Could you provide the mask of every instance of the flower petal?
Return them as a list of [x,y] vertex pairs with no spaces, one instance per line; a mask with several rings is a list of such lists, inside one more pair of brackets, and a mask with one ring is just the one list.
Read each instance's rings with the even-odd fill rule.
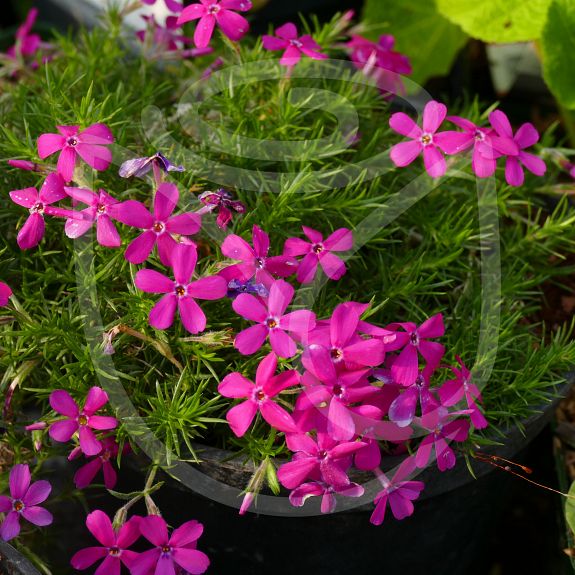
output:
[[40,242],[44,236],[45,230],[45,225],[44,218],[39,213],[34,213],[29,216],[24,225],[19,232],[17,238],[17,242],[20,248],[24,250],[36,247]]
[[520,161],[529,171],[538,176],[543,176],[546,171],[546,165],[543,159],[533,154],[521,151],[518,157]]
[[174,291],[175,283],[173,280],[164,275],[154,270],[147,269],[143,269],[138,271],[135,277],[135,284],[137,288],[146,293],[170,293]]
[[294,289],[290,284],[283,280],[277,280],[271,285],[268,302],[268,310],[270,315],[278,318],[282,316],[293,298],[294,294]]
[[390,117],[389,124],[392,129],[396,132],[412,139],[416,139],[420,137],[422,133],[421,128],[415,123],[413,119],[403,112],[397,112]]
[[270,331],[269,336],[270,340],[270,344],[274,353],[283,358],[289,358],[294,356],[297,352],[297,346],[293,339],[284,331],[281,329],[277,328]]
[[17,464],[11,469],[9,480],[10,492],[13,499],[23,499],[30,485],[31,476],[30,473],[29,466],[25,464]]
[[49,436],[53,439],[58,442],[68,442],[71,438],[78,428],[78,424],[75,420],[67,419],[68,420],[57,421],[51,424],[49,430]]
[[506,138],[513,138],[513,133],[510,122],[507,117],[503,112],[499,110],[495,110],[489,114],[489,120],[492,126],[495,130],[499,136]]
[[447,114],[447,109],[445,105],[432,100],[426,104],[423,113],[423,120],[422,127],[424,132],[434,134],[443,122]]
[[139,526],[142,536],[152,543],[154,545],[160,547],[168,544],[169,539],[167,526],[165,521],[162,517],[155,515],[151,515],[140,519]]
[[335,441],[347,441],[353,438],[355,434],[355,424],[350,410],[338,399],[334,397],[331,401],[328,412],[328,421],[327,432]]
[[182,12],[178,18],[177,22],[178,26],[180,26],[186,23],[203,17],[207,12],[206,7],[201,4],[192,4],[185,7]]
[[102,466],[102,461],[100,457],[96,457],[96,458],[84,465],[75,473],[74,478],[74,482],[77,489],[84,489],[90,485],[93,481],[96,475]]
[[143,233],[131,242],[125,252],[125,259],[133,264],[140,264],[147,260],[151,253],[156,242],[156,235],[153,231],[149,230]]
[[8,541],[18,536],[20,532],[20,518],[18,513],[14,511],[10,511],[4,520],[0,528],[0,536],[4,541]]
[[51,484],[47,481],[41,480],[33,483],[28,489],[26,493],[22,499],[23,503],[27,506],[34,506],[39,504],[45,501],[48,497],[52,489]]
[[297,39],[297,28],[295,24],[289,22],[279,27],[275,30],[275,34],[280,38],[287,40]]
[[509,185],[514,186],[521,186],[524,181],[524,172],[522,168],[518,158],[511,156],[507,158],[505,172],[506,180]]
[[262,325],[255,325],[238,333],[234,341],[234,345],[242,355],[250,355],[260,349],[266,339],[268,332],[267,326]]
[[102,171],[107,170],[112,162],[113,156],[111,150],[108,148],[103,146],[80,143],[75,148],[76,152],[89,166],[98,171]]
[[157,190],[154,199],[154,218],[159,221],[166,221],[171,215],[177,206],[179,199],[179,192],[177,186],[171,183],[162,183]]
[[288,433],[293,433],[298,431],[297,426],[289,413],[287,412],[273,401],[269,400],[260,403],[260,409],[262,416],[269,425],[280,431]]
[[205,314],[192,297],[186,297],[180,298],[178,303],[179,311],[182,323],[187,330],[192,334],[196,334],[201,332],[205,329],[207,321]]
[[208,277],[205,277],[193,282],[188,285],[188,294],[194,298],[206,300],[216,300],[225,297],[227,292],[227,283],[222,276],[212,276]]
[[224,34],[233,41],[238,41],[249,31],[249,22],[242,16],[232,11],[223,9],[219,11],[216,17],[219,26]]
[[446,164],[444,156],[437,147],[431,145],[423,148],[424,164],[428,174],[433,178],[441,177],[446,173]]
[[166,228],[169,233],[181,235],[195,235],[201,228],[201,216],[194,212],[188,212],[170,218],[166,224]]
[[216,19],[213,15],[206,12],[200,19],[196,27],[194,34],[194,42],[197,48],[203,48],[207,47],[211,39],[215,25]]
[[102,449],[102,445],[96,437],[93,432],[89,427],[85,426],[80,426],[79,431],[79,443],[83,453],[87,456],[93,456],[99,454]]
[[174,530],[170,538],[169,543],[172,547],[187,547],[201,537],[204,529],[202,524],[197,521],[193,520],[184,523],[181,526]]
[[23,517],[28,521],[33,524],[39,526],[45,526],[50,525],[53,521],[53,517],[51,513],[44,508],[36,506],[32,506],[28,507],[25,507],[22,513]]
[[88,392],[85,402],[83,411],[88,415],[92,415],[93,414],[107,404],[109,400],[108,395],[104,390],[96,386],[92,386]]
[[96,227],[97,231],[97,240],[99,244],[105,247],[113,248],[121,246],[122,240],[117,230],[110,217],[106,213],[98,218]]
[[100,559],[105,557],[109,554],[108,549],[102,547],[89,547],[79,551],[72,557],[71,562],[72,567],[77,570],[83,570],[88,568]]
[[57,134],[42,134],[38,139],[37,144],[38,150],[38,154],[41,159],[44,159],[58,151],[62,150],[65,144],[65,140],[64,136]]
[[161,298],[150,311],[149,318],[149,322],[152,327],[162,330],[170,327],[173,323],[176,309],[178,303],[176,293],[170,293]]
[[113,211],[115,219],[128,226],[143,229],[148,229],[153,226],[154,220],[147,208],[140,202],[135,200],[128,200],[115,206]]
[[27,188],[25,189],[10,191],[9,195],[12,201],[18,205],[30,209],[36,204],[39,199],[39,194],[36,188]]
[[53,410],[63,415],[73,418],[77,417],[79,413],[79,409],[75,401],[67,391],[63,390],[55,390],[50,394],[49,403]]
[[185,286],[190,280],[196,267],[197,259],[197,250],[194,245],[178,244],[174,249],[171,257],[175,278],[178,283]]
[[235,406],[226,414],[226,418],[234,434],[238,437],[242,437],[250,426],[258,410],[257,404],[251,400],[247,400]]
[[218,387],[218,393],[224,397],[233,398],[245,398],[250,397],[254,389],[253,383],[239,373],[233,372],[224,377]]
[[422,147],[421,142],[413,140],[414,141],[401,142],[393,146],[390,151],[390,158],[397,167],[404,167],[412,163],[422,151]]
[[66,146],[62,150],[59,157],[57,164],[57,169],[58,173],[63,179],[67,183],[73,179],[76,162],[76,157],[77,157],[75,149]]
[[277,474],[280,482],[286,489],[294,489],[300,486],[318,466],[318,460],[314,457],[303,457],[297,460],[293,460],[280,466]]
[[261,301],[251,294],[240,294],[232,303],[232,307],[236,313],[245,319],[261,323],[266,320],[268,313]]

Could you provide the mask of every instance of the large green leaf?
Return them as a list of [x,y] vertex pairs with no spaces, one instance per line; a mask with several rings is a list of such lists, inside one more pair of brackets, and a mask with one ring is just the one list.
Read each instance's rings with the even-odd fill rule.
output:
[[393,34],[396,39],[396,49],[409,57],[413,66],[412,80],[421,84],[431,77],[447,74],[450,70],[456,55],[466,42],[467,37],[458,26],[451,23],[437,11],[434,0],[366,0],[364,12],[364,19],[375,28],[372,36],[377,36],[376,32]]
[[459,26],[472,37],[488,42],[505,43],[535,40],[539,38],[546,20],[548,9],[552,0],[437,0],[437,6],[441,14]]
[[541,38],[541,42],[544,78],[551,90],[562,105],[570,109],[575,109],[575,2],[571,0],[553,0],[549,10],[548,17]]

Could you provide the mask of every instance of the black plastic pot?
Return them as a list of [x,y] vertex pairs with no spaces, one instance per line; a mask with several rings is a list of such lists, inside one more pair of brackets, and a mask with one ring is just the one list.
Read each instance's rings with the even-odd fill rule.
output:
[[0,540],[0,575],[41,575],[32,564],[21,554],[9,544]]

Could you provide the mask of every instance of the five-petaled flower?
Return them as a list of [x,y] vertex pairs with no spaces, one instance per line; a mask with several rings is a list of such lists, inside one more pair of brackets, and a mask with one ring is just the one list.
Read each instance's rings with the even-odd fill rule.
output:
[[233,432],[239,437],[243,436],[251,424],[258,410],[266,422],[273,427],[280,431],[293,433],[297,431],[297,427],[289,414],[272,399],[286,389],[297,385],[299,381],[299,373],[294,370],[285,371],[275,376],[277,366],[277,358],[274,353],[270,353],[259,364],[256,374],[255,384],[237,372],[228,374],[219,385],[218,392],[225,397],[234,398],[246,398],[246,400],[232,408],[227,414],[226,418]]
[[266,35],[262,36],[262,43],[264,48],[271,51],[284,50],[283,54],[280,60],[280,64],[289,68],[293,67],[300,61],[303,54],[315,60],[326,59],[328,56],[320,52],[321,48],[315,40],[308,34],[298,37],[297,27],[292,23],[287,23],[276,29],[276,36]]
[[43,480],[32,483],[29,467],[25,464],[17,464],[11,469],[9,480],[10,497],[6,496],[0,496],[0,512],[5,513],[6,516],[0,528],[0,536],[4,541],[8,541],[18,536],[20,532],[20,516],[31,523],[38,526],[46,526],[52,523],[52,517],[51,513],[38,505],[47,499],[51,491],[51,486],[49,482]]
[[240,40],[249,29],[249,22],[235,11],[245,12],[251,10],[252,4],[250,0],[200,0],[200,3],[195,3],[185,7],[178,19],[177,24],[181,25],[194,20],[198,20],[194,34],[194,42],[198,48],[203,48],[209,45],[216,23],[225,36],[234,41]]
[[[102,447],[101,451],[75,473],[74,478],[74,483],[78,489],[84,489],[90,485],[99,471],[103,470],[104,484],[107,489],[113,489],[117,481],[117,474],[113,466],[112,462],[118,454],[119,448],[115,438],[111,437],[107,437],[101,440]],[[76,447],[67,458],[71,461],[80,456],[81,448]]]
[[0,307],[4,307],[7,306],[10,298],[13,294],[12,290],[6,283],[2,282],[0,282]]
[[58,134],[50,133],[41,135],[38,140],[38,151],[40,158],[44,159],[59,151],[61,152],[58,160],[57,167],[58,172],[67,183],[73,179],[78,156],[94,169],[100,171],[106,170],[112,162],[112,153],[108,146],[114,143],[113,134],[105,124],[93,124],[81,132],[78,126],[57,126]]
[[89,390],[82,410],[66,390],[55,390],[50,395],[49,402],[54,411],[67,417],[50,425],[49,434],[52,439],[59,442],[67,442],[78,431],[80,448],[85,455],[92,456],[99,454],[102,449],[102,444],[96,437],[93,430],[110,430],[117,427],[118,421],[115,417],[94,415],[108,403],[108,394],[99,387],[93,387]]
[[148,269],[141,270],[136,274],[135,283],[137,288],[147,293],[165,294],[151,310],[149,316],[150,325],[158,329],[166,329],[173,324],[176,308],[178,309],[183,325],[190,333],[195,334],[204,330],[207,322],[205,315],[194,299],[214,300],[226,297],[227,283],[222,277],[218,276],[205,277],[195,281],[191,281],[197,262],[197,249],[193,246],[179,243],[173,250],[171,257],[175,281],[156,271]]
[[232,199],[232,194],[223,188],[213,191],[208,191],[201,194],[198,199],[205,205],[197,212],[201,214],[215,211],[217,214],[216,224],[223,229],[232,221],[233,214],[232,210],[237,213],[242,214],[246,212],[246,207],[242,202]]
[[315,276],[319,264],[329,278],[335,280],[340,279],[346,272],[345,263],[332,252],[349,251],[353,246],[353,236],[351,230],[345,228],[341,228],[335,231],[324,240],[322,233],[305,226],[301,226],[309,241],[298,238],[290,238],[286,240],[284,247],[284,256],[305,256],[298,266],[296,279],[303,284],[311,283]]

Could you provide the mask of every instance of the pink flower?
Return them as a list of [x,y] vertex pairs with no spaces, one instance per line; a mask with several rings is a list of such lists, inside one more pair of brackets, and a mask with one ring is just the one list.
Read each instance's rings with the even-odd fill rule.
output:
[[38,10],[34,8],[29,11],[23,24],[18,29],[16,33],[16,44],[7,50],[7,55],[13,58],[19,57],[30,57],[35,55],[40,48],[42,42],[39,35],[31,33],[33,26],[34,26],[38,16]]
[[260,349],[268,335],[273,352],[280,357],[288,358],[296,354],[297,348],[295,341],[285,332],[292,332],[298,335],[307,333],[315,327],[315,314],[307,310],[299,310],[284,314],[294,295],[294,288],[283,280],[277,280],[271,286],[266,309],[259,299],[250,294],[241,294],[232,302],[232,307],[239,315],[248,320],[257,322],[257,324],[240,332],[235,339],[234,346],[244,355],[250,355]]
[[388,325],[388,329],[396,329],[401,326],[406,332],[396,332],[396,340],[388,346],[387,350],[403,348],[399,356],[395,359],[391,368],[391,374],[394,381],[405,386],[410,386],[415,382],[419,372],[418,354],[422,355],[430,369],[432,371],[438,366],[445,351],[444,345],[427,340],[431,338],[437,338],[443,336],[445,331],[442,314],[436,314],[417,327],[415,323],[408,322]]
[[218,392],[225,397],[234,398],[246,398],[246,401],[235,406],[227,413],[226,418],[236,436],[243,436],[251,424],[258,410],[266,422],[273,427],[282,432],[296,432],[297,428],[291,416],[272,399],[287,388],[295,386],[299,383],[299,373],[294,370],[285,371],[275,376],[277,366],[277,359],[274,353],[269,353],[260,363],[257,369],[255,384],[237,372],[227,375],[219,385]]
[[429,101],[424,108],[422,129],[416,125],[414,121],[402,111],[392,115],[389,122],[391,128],[395,131],[410,138],[412,140],[394,145],[391,149],[390,156],[395,165],[399,167],[404,167],[410,164],[422,153],[425,167],[429,175],[434,178],[442,176],[446,173],[446,165],[445,160],[440,150],[451,149],[454,139],[459,142],[462,134],[454,131],[436,133],[446,116],[447,112],[446,106],[435,101]]
[[5,513],[5,518],[0,528],[0,535],[4,541],[8,541],[18,536],[20,532],[20,516],[33,524],[39,526],[46,526],[51,524],[53,519],[51,513],[38,505],[47,499],[51,491],[51,486],[49,482],[43,480],[32,483],[29,466],[25,464],[18,464],[11,469],[9,481],[10,496],[0,496],[0,512]]
[[531,147],[539,140],[539,135],[534,126],[530,123],[524,123],[517,131],[514,136],[511,126],[507,117],[503,112],[496,110],[489,115],[489,119],[494,129],[500,138],[499,143],[499,147],[506,145],[508,149],[503,154],[507,156],[505,173],[507,183],[512,186],[521,186],[524,181],[524,173],[522,165],[535,175],[542,176],[546,171],[546,167],[545,163],[542,159],[535,155],[524,151],[524,149]]
[[[164,0],[166,7],[172,12],[178,14],[182,11],[183,5],[181,1],[175,0]],[[141,0],[143,4],[150,5],[154,5],[157,0]]]
[[335,512],[337,501],[335,496],[338,495],[350,497],[361,497],[364,493],[364,487],[352,482],[348,485],[342,486],[332,486],[320,481],[305,483],[294,489],[290,494],[289,499],[291,504],[295,507],[302,507],[307,499],[314,496],[322,496],[320,511],[325,514]]
[[451,368],[456,377],[452,380],[447,381],[439,388],[438,393],[441,402],[446,408],[457,404],[465,397],[466,402],[468,407],[471,411],[470,418],[475,428],[480,429],[487,427],[488,423],[478,407],[476,402],[481,400],[481,395],[476,385],[472,383],[472,375],[459,356],[455,356],[461,367],[459,368],[453,367]]
[[40,158],[44,159],[61,150],[57,165],[58,172],[67,183],[73,179],[78,156],[94,169],[100,171],[106,170],[112,162],[112,152],[106,146],[114,143],[114,138],[109,128],[103,124],[93,124],[85,130],[80,132],[78,126],[57,126],[59,134],[50,133],[41,135],[38,140],[38,151]]
[[55,390],[50,395],[50,405],[57,412],[67,417],[63,420],[57,421],[50,426],[49,433],[50,437],[58,442],[68,442],[75,433],[79,433],[80,448],[85,455],[92,456],[99,454],[102,449],[102,444],[95,436],[93,430],[110,430],[116,428],[118,424],[117,418],[112,417],[95,415],[95,413],[105,406],[108,402],[108,394],[99,387],[92,387],[88,393],[82,410],[66,390]]
[[244,17],[239,15],[235,11],[247,12],[252,6],[251,0],[201,0],[201,2],[190,5],[184,8],[177,22],[179,26],[194,20],[199,20],[194,33],[194,42],[198,48],[205,48],[210,42],[216,23],[226,37],[233,41],[239,41],[249,29],[249,23]]
[[43,172],[50,171],[45,168],[34,162],[24,160],[10,159],[7,163],[12,167],[22,170],[27,171],[42,173]]
[[455,416],[469,413],[466,411],[455,412],[449,413],[445,407],[440,407],[426,414],[421,417],[421,426],[432,432],[423,439],[418,448],[415,458],[417,467],[422,468],[426,466],[429,460],[433,446],[435,449],[435,456],[437,461],[438,469],[442,471],[453,468],[456,462],[456,455],[448,444],[448,441],[462,442],[467,439],[469,432],[469,420],[465,419],[451,419]]
[[289,238],[284,244],[284,256],[305,256],[298,266],[297,279],[300,283],[307,284],[313,281],[319,263],[329,279],[338,280],[346,273],[345,263],[337,256],[332,253],[350,250],[353,246],[353,236],[351,231],[345,228],[341,228],[335,231],[324,241],[322,234],[306,226],[302,226],[304,233],[310,241],[306,241],[298,238]]
[[151,515],[140,520],[140,532],[149,542],[153,544],[154,548],[144,552],[136,559],[130,568],[131,575],[148,575],[152,573],[159,575],[173,575],[178,567],[193,575],[200,575],[208,569],[210,562],[208,556],[196,549],[196,545],[203,532],[203,525],[196,521],[188,521],[179,527],[169,536],[166,522],[161,516]]
[[119,575],[122,563],[130,570],[139,554],[128,549],[133,545],[140,536],[139,526],[141,518],[136,516],[132,517],[118,529],[114,528],[108,516],[102,510],[95,510],[87,516],[86,525],[88,529],[101,545],[100,547],[91,547],[80,550],[72,557],[71,562],[72,567],[77,570],[84,570],[92,566],[97,560],[104,559],[96,572],[100,575]]
[[359,441],[339,443],[325,433],[318,433],[317,442],[306,434],[291,434],[286,437],[289,449],[296,453],[291,461],[284,464],[278,469],[278,478],[282,485],[288,489],[292,490],[302,485],[308,477],[338,488],[349,487],[351,483],[345,469],[349,467],[350,456],[364,447],[365,443]]
[[256,283],[261,283],[269,289],[274,280],[272,274],[281,277],[287,277],[296,271],[298,261],[293,258],[286,256],[278,256],[268,257],[270,242],[268,234],[255,224],[252,231],[253,249],[244,239],[232,233],[226,237],[221,248],[222,254],[230,259],[240,260],[242,264],[235,264],[223,269],[220,273],[228,282],[234,279],[246,281],[255,276]]
[[438,407],[439,403],[432,395],[429,389],[429,377],[432,370],[426,367],[417,377],[414,383],[408,387],[399,395],[391,403],[388,414],[390,420],[394,422],[400,427],[404,427],[410,425],[414,419],[418,403],[420,404],[423,415],[424,414]]
[[21,249],[30,249],[36,247],[43,238],[45,231],[44,215],[67,218],[80,218],[74,211],[55,207],[51,205],[67,197],[62,178],[56,174],[49,174],[46,179],[40,191],[35,188],[28,188],[10,192],[10,197],[13,202],[29,210],[30,215],[18,234],[17,239],[18,244]]
[[384,520],[386,508],[389,501],[392,513],[397,520],[403,519],[413,514],[414,508],[412,501],[416,500],[419,496],[424,487],[424,483],[420,481],[412,481],[406,480],[409,475],[412,474],[415,468],[415,463],[413,457],[409,457],[400,465],[391,481],[386,476],[383,472],[377,473],[379,481],[383,484],[384,489],[378,493],[374,501],[376,507],[371,516],[370,522],[375,525],[381,525]]
[[[113,437],[106,437],[101,442],[102,448],[100,453],[87,463],[80,468],[74,475],[74,483],[78,489],[84,489],[90,485],[99,471],[103,470],[104,484],[107,489],[113,489],[117,482],[117,474],[111,462],[117,457],[119,449],[117,442]],[[81,448],[75,448],[67,459],[72,460],[80,456]]]
[[9,299],[13,294],[12,290],[11,289],[6,283],[2,282],[0,282],[0,307],[4,307],[8,305]]
[[126,251],[125,258],[133,264],[141,264],[149,257],[156,244],[162,265],[169,266],[171,254],[178,244],[171,235],[174,234],[186,236],[196,234],[201,229],[201,217],[192,211],[174,216],[172,215],[179,201],[179,192],[177,186],[171,183],[165,183],[160,185],[155,195],[153,213],[150,213],[142,203],[134,200],[129,200],[119,205],[114,217],[119,221],[129,226],[145,230],[141,235],[131,242]]
[[204,330],[206,326],[206,316],[194,299],[215,300],[225,297],[227,290],[227,282],[219,276],[205,277],[195,281],[190,281],[197,263],[197,251],[194,246],[189,246],[185,244],[178,244],[173,251],[171,257],[175,281],[157,271],[146,269],[141,270],[136,274],[135,282],[137,288],[147,293],[165,294],[151,310],[149,316],[150,325],[157,329],[166,329],[173,324],[176,308],[178,309],[183,325],[190,333],[195,334]]
[[309,35],[298,37],[297,27],[292,23],[287,23],[276,29],[276,36],[265,35],[261,36],[264,49],[274,51],[283,50],[284,52],[280,60],[280,64],[290,68],[296,65],[300,60],[303,54],[315,60],[326,59],[327,55],[320,53],[321,48],[313,38]]
[[246,207],[242,202],[232,199],[232,194],[225,189],[221,188],[215,191],[208,191],[201,194],[198,199],[205,205],[197,212],[201,214],[215,211],[218,215],[216,221],[219,228],[225,229],[232,220],[233,212],[244,214],[246,211]]
[[99,190],[98,194],[86,189],[69,187],[65,187],[66,194],[74,200],[88,205],[89,207],[81,212],[83,219],[68,219],[65,226],[65,232],[68,237],[74,239],[81,237],[96,223],[97,237],[98,243],[103,246],[112,248],[121,246],[121,238],[112,221],[116,217],[120,203],[104,190]]

